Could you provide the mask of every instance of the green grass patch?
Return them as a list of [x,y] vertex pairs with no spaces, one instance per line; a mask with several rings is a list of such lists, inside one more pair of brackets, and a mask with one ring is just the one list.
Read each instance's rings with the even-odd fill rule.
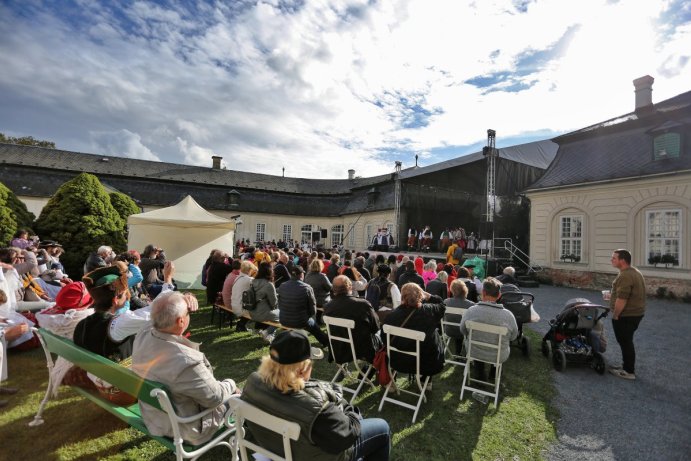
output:
[[[461,402],[459,398],[462,368],[448,366],[432,380],[434,385],[419,413],[415,424],[411,423],[413,411],[387,403],[381,412],[376,411],[384,391],[379,388],[364,390],[355,402],[366,417],[381,417],[389,421],[393,434],[392,460],[408,461],[449,460],[537,460],[548,445],[555,439],[557,414],[551,403],[555,391],[550,372],[550,363],[539,354],[540,336],[528,331],[533,353],[530,358],[524,358],[518,349],[513,349],[511,358],[504,364],[498,408],[480,404],[468,396]],[[0,460],[31,459],[54,460],[171,460],[175,457],[160,445],[67,388],[62,387],[57,398],[50,401],[44,413],[45,424],[34,428],[26,426],[32,419],[44,394],[47,384],[47,372],[42,349],[24,353],[10,353],[8,357],[10,380],[3,385],[21,387],[21,392],[8,398],[11,404],[0,411],[0,438],[3,442]],[[257,334],[235,333],[233,329],[225,327],[219,330],[217,319],[211,324],[211,308],[203,308],[192,316],[191,329],[193,340],[202,343],[201,349],[214,366],[217,379],[232,377],[242,386],[247,376],[258,367],[260,357],[268,352],[267,346]],[[315,364],[313,377],[330,381],[337,368],[323,359]],[[219,448],[204,456],[205,460],[229,460],[227,449]],[[202,292],[198,292],[199,299],[205,298]]]

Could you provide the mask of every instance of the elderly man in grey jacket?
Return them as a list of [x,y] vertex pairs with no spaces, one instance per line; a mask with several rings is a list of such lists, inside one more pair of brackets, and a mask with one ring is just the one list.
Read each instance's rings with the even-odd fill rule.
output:
[[[176,292],[164,298],[165,302],[153,303],[151,314],[152,325],[139,332],[135,339],[132,357],[132,370],[140,376],[166,385],[172,394],[171,399],[180,416],[192,416],[212,407],[216,410],[199,420],[180,425],[182,438],[189,444],[198,445],[208,441],[223,423],[229,398],[239,391],[234,381],[230,379],[219,381],[215,379],[211,366],[204,354],[199,351],[199,345],[188,340],[182,334],[189,326],[189,313],[186,301],[182,294]],[[168,417],[162,412],[140,401],[141,412],[148,430],[154,435],[172,437],[173,433]]]
[[[483,282],[482,301],[469,308],[463,316],[460,328],[462,334],[467,338],[468,334],[467,321],[473,321],[491,325],[502,326],[508,328],[508,335],[502,337],[501,342],[500,362],[502,363],[508,359],[510,352],[510,341],[517,339],[518,329],[514,315],[497,302],[500,295],[501,282],[492,277],[488,277]],[[477,357],[488,362],[494,362],[496,354],[495,350],[478,346]],[[496,335],[478,332],[475,337],[481,341],[496,342]],[[485,370],[481,363],[475,368],[476,378],[484,380]]]

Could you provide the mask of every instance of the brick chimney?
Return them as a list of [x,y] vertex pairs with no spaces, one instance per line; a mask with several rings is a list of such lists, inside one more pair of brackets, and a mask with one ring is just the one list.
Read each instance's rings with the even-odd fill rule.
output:
[[647,75],[633,80],[633,84],[635,88],[635,111],[639,112],[652,109],[653,104],[652,101],[652,86],[654,81],[653,77]]
[[349,180],[353,180],[355,176],[355,170],[353,169],[349,169],[348,172],[348,178]]
[[219,156],[212,156],[212,168],[215,169],[221,169],[221,164],[223,157]]

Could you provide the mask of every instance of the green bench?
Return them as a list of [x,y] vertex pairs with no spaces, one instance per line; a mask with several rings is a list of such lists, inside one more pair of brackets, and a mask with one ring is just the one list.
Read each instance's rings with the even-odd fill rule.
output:
[[195,459],[217,446],[224,446],[231,450],[231,458],[235,461],[237,454],[234,438],[235,434],[234,421],[226,417],[226,422],[210,440],[204,444],[195,446],[184,443],[180,434],[179,424],[193,422],[203,417],[215,409],[210,409],[189,417],[181,417],[176,414],[172,403],[168,397],[169,393],[165,386],[159,383],[142,378],[132,371],[110,360],[79,347],[69,340],[54,334],[46,329],[32,329],[38,336],[43,347],[49,372],[48,389],[33,420],[28,425],[34,427],[44,423],[42,415],[50,396],[53,365],[53,354],[60,356],[77,366],[115,386],[121,390],[164,412],[170,419],[174,434],[173,439],[150,434],[141,415],[139,403],[128,406],[120,406],[101,397],[98,392],[74,386],[72,388],[78,393],[117,417],[132,427],[147,435],[175,453],[178,460],[189,458]]

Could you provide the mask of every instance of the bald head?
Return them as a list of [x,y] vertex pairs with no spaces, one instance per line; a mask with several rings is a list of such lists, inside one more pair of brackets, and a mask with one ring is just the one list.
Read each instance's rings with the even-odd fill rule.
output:
[[343,275],[338,275],[340,276],[335,277],[333,281],[333,291],[335,295],[347,295],[351,292],[352,288],[352,282],[347,276]]

